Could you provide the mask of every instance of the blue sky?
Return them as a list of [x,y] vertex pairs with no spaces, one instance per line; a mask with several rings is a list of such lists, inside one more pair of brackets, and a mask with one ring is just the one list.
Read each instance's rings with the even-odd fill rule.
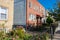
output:
[[51,8],[55,7],[56,0],[38,0],[45,8],[46,9],[53,9]]

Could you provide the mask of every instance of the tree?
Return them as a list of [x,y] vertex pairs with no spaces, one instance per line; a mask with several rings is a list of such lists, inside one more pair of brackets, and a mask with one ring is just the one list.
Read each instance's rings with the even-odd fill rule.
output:
[[[54,16],[54,18],[58,21],[60,21],[60,2],[56,2],[57,5],[54,5],[57,7],[55,8],[51,11],[50,12],[52,13],[48,13],[52,16]],[[53,12],[53,10],[54,10],[54,11]]]
[[46,21],[48,24],[49,26],[52,22],[53,24],[53,21],[51,17],[49,16],[48,16]]

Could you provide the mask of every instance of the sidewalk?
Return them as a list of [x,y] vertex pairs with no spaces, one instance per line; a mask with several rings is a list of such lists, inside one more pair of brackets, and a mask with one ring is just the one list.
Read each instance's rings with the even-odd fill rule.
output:
[[[55,34],[53,40],[60,40],[60,34]],[[50,38],[49,40],[51,40]]]
[[60,40],[60,34],[55,34],[54,39],[59,40]]
[[[58,26],[55,31],[55,34],[53,40],[60,40],[60,22],[58,22]],[[49,40],[51,40],[50,38]]]

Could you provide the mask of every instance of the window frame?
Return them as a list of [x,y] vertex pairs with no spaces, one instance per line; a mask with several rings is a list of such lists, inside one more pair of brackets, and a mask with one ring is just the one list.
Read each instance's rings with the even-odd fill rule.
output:
[[[0,13],[0,20],[7,20],[8,18],[8,8],[0,6],[0,10],[4,10],[6,11],[6,13],[2,13],[2,11]],[[2,19],[1,14],[5,14],[6,16],[6,18]]]
[[29,8],[32,8],[33,6],[32,2],[29,2]]
[[36,16],[34,14],[30,13],[29,16],[29,20],[34,21],[36,20]]

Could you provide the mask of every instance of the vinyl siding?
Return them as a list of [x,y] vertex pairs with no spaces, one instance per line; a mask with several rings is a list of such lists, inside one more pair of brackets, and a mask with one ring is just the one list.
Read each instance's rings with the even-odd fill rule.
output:
[[13,21],[14,25],[26,25],[26,0],[15,0],[14,5],[14,20]]

